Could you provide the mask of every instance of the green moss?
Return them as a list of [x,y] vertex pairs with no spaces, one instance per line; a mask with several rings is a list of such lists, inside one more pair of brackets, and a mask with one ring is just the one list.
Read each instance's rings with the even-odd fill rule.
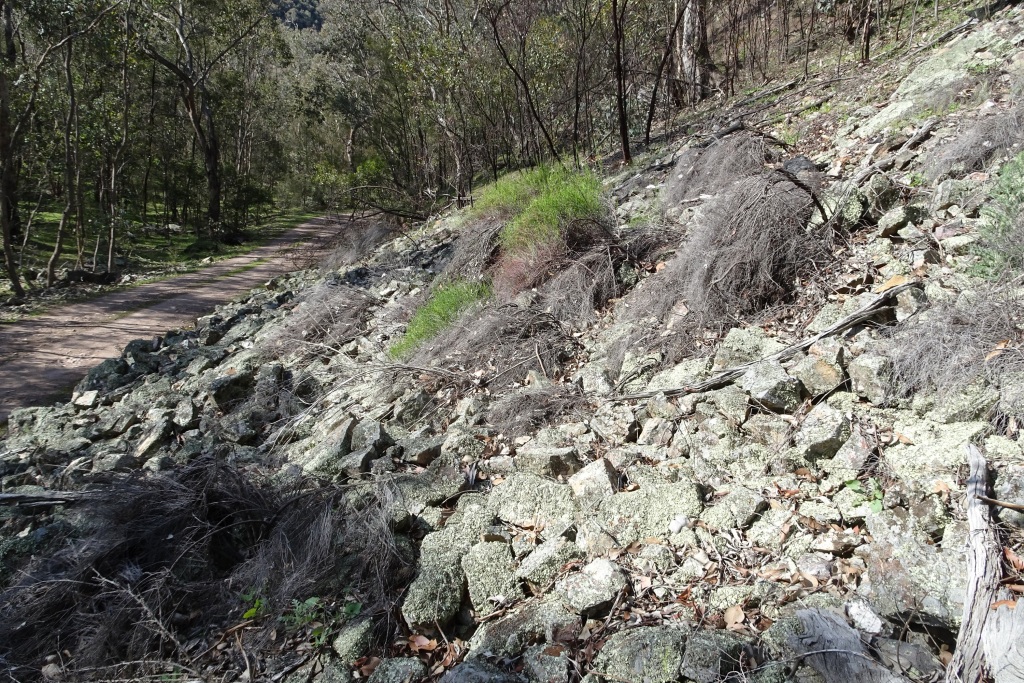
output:
[[448,327],[467,309],[476,303],[490,296],[491,289],[488,283],[473,283],[462,281],[449,284],[435,290],[428,301],[417,310],[409,324],[403,337],[390,348],[389,352],[392,357],[399,358],[405,357],[426,341],[436,336]]

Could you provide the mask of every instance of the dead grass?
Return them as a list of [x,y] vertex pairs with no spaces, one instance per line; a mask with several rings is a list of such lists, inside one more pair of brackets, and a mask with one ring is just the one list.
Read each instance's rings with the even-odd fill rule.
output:
[[664,207],[670,207],[697,200],[704,196],[716,195],[741,179],[762,173],[767,162],[776,156],[761,137],[741,133],[728,136],[702,148],[692,147],[685,150],[667,179],[662,194]]
[[359,261],[385,242],[396,237],[399,233],[397,228],[384,220],[376,219],[362,219],[350,220],[339,219],[337,235],[332,239],[329,247],[332,251],[320,262],[320,271],[325,272],[336,271],[347,267]]
[[888,343],[888,352],[894,363],[894,377],[898,387],[904,394],[921,393],[949,396],[982,379],[998,387],[1003,381],[1019,376],[1024,370],[1024,300],[1019,293],[1004,287],[992,286],[986,289],[963,294],[955,302],[935,304],[925,312],[906,321],[895,330]]
[[257,343],[265,358],[281,358],[297,351],[309,356],[320,354],[333,355],[342,346],[360,335],[368,319],[371,307],[376,303],[374,298],[359,289],[326,280],[304,290],[296,300],[294,308],[283,323],[277,326]]
[[927,177],[933,181],[946,177],[962,177],[972,172],[985,170],[991,161],[1007,153],[1022,140],[1020,127],[1022,122],[1016,110],[1001,113],[972,120],[972,124],[958,135],[956,139],[938,147],[929,154],[923,165]]
[[532,388],[517,392],[511,392],[489,406],[485,417],[486,421],[504,435],[510,438],[515,438],[535,433],[538,429],[564,420],[568,417],[577,414],[587,402],[579,391],[568,385],[556,385],[548,387]]
[[779,173],[767,173],[738,181],[716,200],[707,205],[696,227],[663,270],[645,281],[627,297],[626,318],[633,320],[654,317],[671,329],[685,327],[691,334],[698,328],[717,328],[739,318],[756,314],[787,299],[793,293],[798,278],[805,275],[828,257],[828,240],[807,232],[806,226],[815,206],[812,195]]
[[285,645],[287,619],[297,603],[314,596],[330,606],[345,588],[362,600],[364,613],[393,608],[392,588],[403,574],[387,522],[385,495],[349,497],[336,488],[320,488],[307,481],[274,486],[210,458],[173,473],[150,477],[134,475],[93,490],[93,496],[79,508],[79,530],[58,554],[36,560],[17,583],[0,592],[0,655],[17,680],[36,680],[44,657],[59,652],[65,680],[133,679],[165,670],[166,662],[193,669],[204,664],[225,628],[248,620],[250,625],[225,642],[239,645],[216,659],[216,668],[238,672],[253,668],[253,676]]
[[499,218],[481,217],[470,221],[461,231],[455,242],[454,252],[442,272],[435,280],[435,286],[456,281],[478,281],[496,260],[498,253],[498,241],[505,222]]
[[491,306],[464,314],[457,322],[434,338],[421,345],[408,361],[411,365],[437,367],[450,371],[475,374],[485,384],[496,386],[516,385],[522,382],[531,370],[552,377],[560,376],[563,363],[575,353],[577,345],[564,325],[548,313],[511,304]]

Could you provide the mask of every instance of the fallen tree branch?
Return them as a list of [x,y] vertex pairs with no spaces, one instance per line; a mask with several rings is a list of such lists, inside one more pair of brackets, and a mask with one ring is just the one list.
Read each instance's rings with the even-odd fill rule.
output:
[[618,402],[651,398],[659,394],[671,397],[703,392],[717,389],[734,381],[751,368],[765,362],[787,360],[821,340],[847,330],[878,315],[882,311],[901,293],[910,289],[919,287],[919,283],[909,283],[891,289],[883,293],[854,313],[846,317],[822,332],[769,356],[728,369],[704,381],[690,386],[609,397],[605,402]]
[[969,471],[967,486],[967,513],[969,528],[967,552],[968,579],[961,626],[952,660],[947,668],[945,680],[949,683],[981,683],[988,680],[989,664],[985,654],[984,641],[986,625],[999,594],[999,584],[1002,577],[1001,550],[996,532],[991,524],[988,507],[982,499],[988,493],[988,473],[985,458],[977,447],[972,444],[966,446]]
[[89,492],[55,491],[42,491],[31,493],[6,493],[0,494],[0,506],[39,507],[47,507],[57,505],[66,505],[81,501],[89,497]]
[[1024,504],[1017,504],[994,499],[980,495],[976,497],[983,502],[999,507],[1020,512],[1024,512]]

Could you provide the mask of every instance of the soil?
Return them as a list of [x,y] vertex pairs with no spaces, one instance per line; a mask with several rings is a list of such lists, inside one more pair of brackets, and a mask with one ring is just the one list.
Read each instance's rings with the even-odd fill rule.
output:
[[12,410],[68,398],[72,387],[94,366],[105,359],[117,356],[128,342],[140,338],[151,338],[172,329],[192,326],[196,318],[210,313],[215,306],[229,301],[281,274],[316,265],[343,224],[321,218],[300,225],[246,254],[221,261],[195,272],[107,294],[88,301],[60,307],[28,320],[0,325],[0,422],[5,421]]

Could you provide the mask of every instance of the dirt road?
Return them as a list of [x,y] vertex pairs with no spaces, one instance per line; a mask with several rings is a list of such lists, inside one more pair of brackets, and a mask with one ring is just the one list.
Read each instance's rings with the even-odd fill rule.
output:
[[0,421],[5,421],[13,409],[70,398],[71,388],[89,369],[105,359],[118,355],[128,342],[138,338],[150,338],[175,328],[186,327],[219,304],[230,301],[275,276],[307,266],[308,261],[324,250],[340,226],[324,219],[316,219],[291,230],[244,255],[224,260],[196,272],[108,294],[86,302],[64,306],[32,319],[0,326]]

